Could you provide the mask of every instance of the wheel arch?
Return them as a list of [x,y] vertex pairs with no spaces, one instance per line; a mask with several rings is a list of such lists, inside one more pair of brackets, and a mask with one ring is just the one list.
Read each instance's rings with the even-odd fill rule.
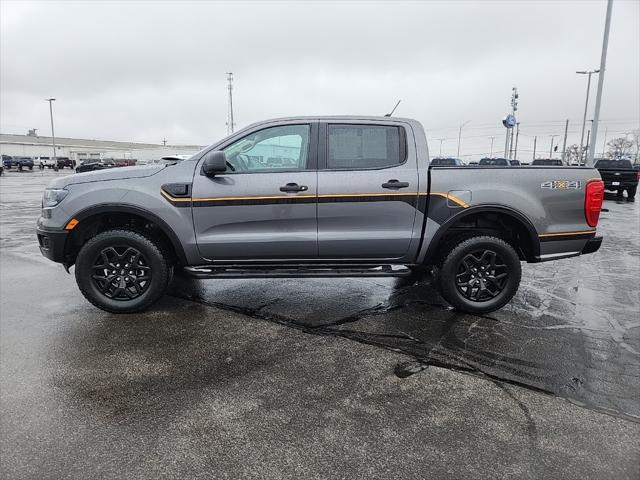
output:
[[[175,260],[180,264],[187,265],[187,258],[184,249],[178,237],[171,227],[162,219],[153,213],[143,208],[133,205],[111,204],[99,204],[82,210],[71,217],[77,220],[82,232],[83,225],[92,224],[106,218],[111,215],[120,219],[129,218],[133,220],[143,220],[157,228],[164,238],[162,238],[175,255]],[[72,253],[74,233],[77,233],[74,228],[66,242],[65,249],[65,253]],[[71,261],[69,265],[74,264]]]
[[469,207],[446,220],[438,229],[431,240],[424,258],[426,262],[431,261],[437,257],[439,250],[443,245],[443,241],[451,234],[453,229],[465,219],[479,218],[493,216],[498,216],[504,219],[509,219],[513,225],[518,227],[523,234],[526,244],[513,245],[520,248],[522,259],[532,263],[539,261],[540,251],[540,243],[537,231],[529,219],[523,214],[517,210],[504,205],[494,204],[483,204]]

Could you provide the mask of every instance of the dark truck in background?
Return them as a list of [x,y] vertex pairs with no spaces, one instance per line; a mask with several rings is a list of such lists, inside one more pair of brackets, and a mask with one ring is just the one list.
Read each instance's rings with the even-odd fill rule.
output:
[[628,198],[631,200],[635,198],[640,177],[640,170],[634,168],[629,160],[597,159],[594,166],[598,170],[605,185],[605,190],[616,191],[618,196],[622,196],[626,189]]

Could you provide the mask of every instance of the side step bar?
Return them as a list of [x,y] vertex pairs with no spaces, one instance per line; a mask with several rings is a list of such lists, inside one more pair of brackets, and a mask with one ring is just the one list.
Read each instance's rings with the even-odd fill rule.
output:
[[184,268],[185,273],[195,278],[205,279],[212,278],[267,278],[332,277],[405,277],[412,273],[410,269],[403,265],[356,266],[352,265],[320,265],[272,266],[249,267],[245,266],[210,266],[193,266]]

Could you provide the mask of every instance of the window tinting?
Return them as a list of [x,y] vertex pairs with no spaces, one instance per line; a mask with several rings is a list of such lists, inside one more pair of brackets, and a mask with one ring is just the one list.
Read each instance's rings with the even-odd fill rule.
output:
[[329,125],[328,134],[328,169],[359,169],[391,167],[403,163],[405,154],[404,141],[401,137],[399,127],[360,125]]
[[310,125],[288,125],[269,128],[252,133],[228,146],[224,150],[228,164],[234,172],[287,171],[303,170],[307,168],[307,161],[310,131]]

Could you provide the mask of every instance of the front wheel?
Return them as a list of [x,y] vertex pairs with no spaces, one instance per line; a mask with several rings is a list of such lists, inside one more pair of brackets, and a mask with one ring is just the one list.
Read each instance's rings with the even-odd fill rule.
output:
[[76,260],[75,275],[78,286],[83,295],[94,305],[103,310],[114,313],[131,313],[145,310],[160,298],[166,290],[171,274],[171,265],[159,246],[147,237],[139,233],[127,230],[110,230],[101,233],[89,240],[81,249]]
[[502,307],[510,301],[518,289],[521,277],[521,269],[520,260],[514,249],[507,243],[499,238],[488,236],[477,236],[462,241],[453,247],[446,255],[438,267],[436,276],[439,290],[444,299],[456,309],[467,313],[482,314],[494,311]]

